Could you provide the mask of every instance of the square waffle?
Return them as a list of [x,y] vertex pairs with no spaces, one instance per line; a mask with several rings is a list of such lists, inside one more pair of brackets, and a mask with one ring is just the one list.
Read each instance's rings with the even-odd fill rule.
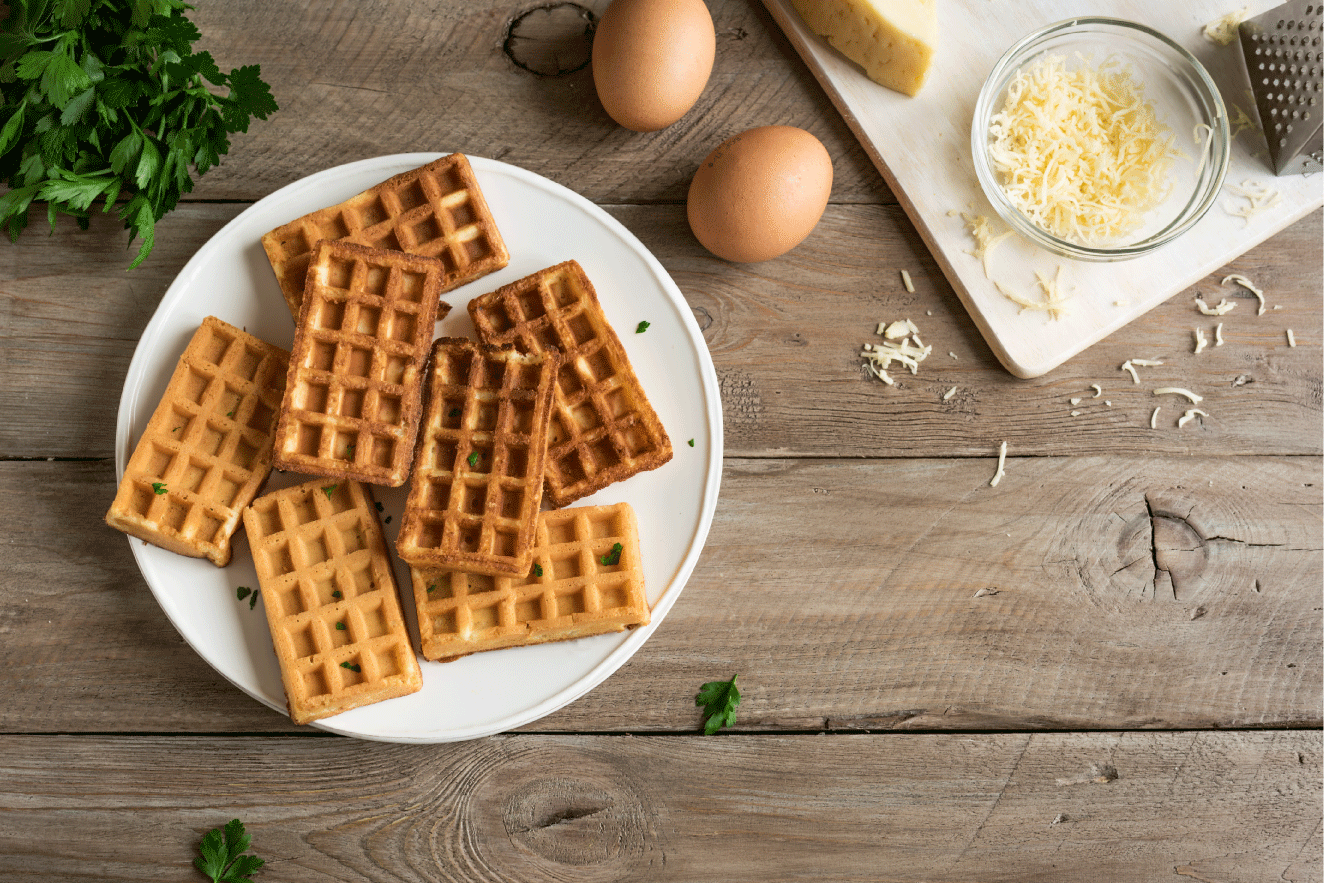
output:
[[402,559],[410,564],[491,574],[523,575],[529,571],[537,516],[541,504],[552,390],[560,360],[558,353],[530,354],[482,346],[464,339],[444,338],[434,341],[427,381],[427,408],[396,549]]
[[281,672],[291,720],[302,725],[353,708],[419,691],[422,686],[421,673],[402,614],[387,548],[368,487],[351,480],[330,484],[319,480],[262,495],[244,513],[244,522],[260,584],[263,602]]
[[626,502],[608,506],[577,507],[540,513],[533,567],[528,576],[496,577],[460,572],[410,568],[424,654],[431,661],[449,661],[474,652],[579,638],[648,624],[651,616],[644,588],[635,514]]
[[276,467],[320,476],[349,478],[389,486],[400,486],[406,481],[417,435],[423,372],[436,321],[451,309],[437,300],[443,271],[437,260],[324,239],[315,249],[291,356],[287,386],[276,430],[273,462]]
[[634,373],[621,342],[604,315],[594,289],[578,263],[572,260],[546,269],[471,300],[468,308],[480,338],[489,345],[513,345],[521,351],[537,353],[559,348],[562,358],[553,403],[545,477],[547,495],[553,506],[560,508],[618,481],[665,464],[674,454],[668,437]]
[[179,360],[164,393],[129,460],[115,498],[104,520],[112,527],[178,554],[208,559],[218,566],[225,566],[231,558],[231,538],[239,524],[242,511],[256,495],[271,470],[273,426],[285,386],[290,354],[214,317],[205,318]]
[[305,215],[267,233],[261,240],[292,314],[297,319],[313,248],[321,239],[342,239],[361,245],[439,258],[443,263],[442,293],[506,266],[510,257],[467,159],[463,154],[453,154],[418,168],[402,173],[339,204]]

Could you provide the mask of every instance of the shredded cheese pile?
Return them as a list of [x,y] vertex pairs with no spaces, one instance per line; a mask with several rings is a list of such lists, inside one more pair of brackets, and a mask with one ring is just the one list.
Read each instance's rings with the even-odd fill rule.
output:
[[990,157],[1008,199],[1038,226],[1057,237],[1081,244],[1100,244],[1138,229],[1145,213],[1162,202],[1172,188],[1168,181],[1175,155],[1174,135],[1159,119],[1131,72],[1112,59],[1095,68],[1083,63],[1070,71],[1063,56],[1049,55],[1017,73],[1009,85],[1003,109],[990,120]]
[[866,367],[879,379],[890,386],[896,384],[886,371],[894,361],[908,368],[913,375],[917,373],[918,365],[932,352],[932,347],[924,344],[918,335],[918,327],[908,319],[889,323],[879,323],[876,333],[885,338],[881,344],[865,343],[860,354]]

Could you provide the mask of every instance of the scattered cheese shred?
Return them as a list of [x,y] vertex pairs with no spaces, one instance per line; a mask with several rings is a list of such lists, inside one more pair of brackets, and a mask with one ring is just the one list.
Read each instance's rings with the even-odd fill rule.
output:
[[957,391],[957,387],[953,386],[944,393],[942,397],[942,401],[948,401],[954,396]]
[[1073,410],[1069,413],[1071,417],[1076,417],[1080,416],[1081,412],[1078,410]]
[[933,347],[924,345],[918,334],[918,328],[908,318],[890,323],[880,321],[875,332],[885,339],[881,344],[864,343],[860,356],[872,374],[889,386],[896,383],[886,371],[893,362],[899,362],[913,374],[917,374],[918,365],[931,353]]
[[1281,193],[1277,191],[1251,181],[1244,181],[1240,186],[1228,185],[1228,189],[1237,196],[1246,200],[1247,204],[1243,206],[1236,205],[1230,201],[1224,203],[1224,208],[1227,213],[1236,216],[1242,217],[1248,226],[1254,216],[1281,203]]
[[1095,391],[1094,398],[1099,398],[1102,394],[1102,389],[1100,385],[1096,384],[1092,384],[1091,387]]
[[1130,360],[1133,365],[1141,367],[1158,367],[1164,364],[1163,360],[1147,359],[1133,359]]
[[1069,403],[1074,406],[1078,405],[1084,400],[1080,397],[1074,397],[1069,399]]
[[1154,389],[1152,394],[1156,396],[1161,395],[1180,395],[1189,399],[1193,404],[1197,404],[1203,400],[1202,396],[1183,388],[1171,387],[1164,387]]
[[1194,331],[1194,338],[1195,342],[1194,349],[1194,353],[1197,354],[1201,353],[1206,347],[1208,342],[1204,335],[1203,330],[1197,327]]
[[915,291],[911,278],[907,270],[901,269],[900,273],[903,284],[907,292],[912,293]]
[[1064,291],[1061,284],[1061,265],[1059,265],[1055,274],[1051,279],[1036,271],[1037,282],[1044,294],[1044,300],[1034,301],[1008,288],[994,279],[994,286],[1006,297],[1021,308],[1021,312],[1028,310],[1045,312],[1054,320],[1060,319],[1066,308],[1066,303],[1069,297]]
[[989,486],[996,487],[1005,475],[1005,463],[1007,448],[1007,443],[1004,439],[1000,446],[997,466],[995,474],[990,481]]
[[1203,315],[1210,316],[1220,316],[1224,315],[1232,310],[1236,307],[1236,303],[1223,299],[1215,306],[1209,306],[1202,296],[1196,295],[1195,300],[1197,308]]
[[986,278],[992,280],[989,262],[993,251],[997,245],[1012,236],[1012,231],[1008,231],[995,235],[992,230],[986,217],[964,213],[960,213],[976,243],[975,250],[967,253],[980,260]]
[[1211,42],[1223,46],[1230,44],[1237,36],[1239,25],[1246,20],[1248,13],[1248,7],[1244,7],[1237,11],[1231,12],[1207,24],[1203,30],[1204,37]]
[[1172,132],[1159,120],[1131,71],[1112,58],[1095,68],[1085,63],[1070,71],[1063,55],[1047,55],[1017,73],[1008,86],[1004,105],[989,123],[989,158],[1008,200],[1038,226],[1058,238],[1082,244],[1100,244],[1130,233],[1140,226],[1144,214],[1167,198],[1172,159],[1177,155]]
[[1215,346],[1221,346],[1225,343],[1222,334],[1223,323],[1221,322],[1215,326]]
[[1152,412],[1149,425],[1151,429],[1156,429],[1156,424],[1157,416],[1161,409],[1161,408],[1156,406]]
[[1245,112],[1242,108],[1235,104],[1231,104],[1231,119],[1232,129],[1230,134],[1230,138],[1235,139],[1240,132],[1248,129],[1253,130],[1256,128],[1256,124]]
[[1121,365],[1121,370],[1128,372],[1131,376],[1134,384],[1140,384],[1139,374],[1135,371],[1132,360],[1128,360]]
[[1258,301],[1258,305],[1257,316],[1265,314],[1266,306],[1264,292],[1252,283],[1248,278],[1243,275],[1237,274],[1231,274],[1223,278],[1222,284],[1226,285],[1227,283],[1232,282],[1248,290],[1254,294]]
[[1182,417],[1178,421],[1178,427],[1180,428],[1198,416],[1209,417],[1207,413],[1199,409],[1190,409],[1185,411]]
[[1296,343],[1294,335],[1293,330],[1289,328],[1290,329],[1286,329],[1286,335],[1289,347],[1296,348]]

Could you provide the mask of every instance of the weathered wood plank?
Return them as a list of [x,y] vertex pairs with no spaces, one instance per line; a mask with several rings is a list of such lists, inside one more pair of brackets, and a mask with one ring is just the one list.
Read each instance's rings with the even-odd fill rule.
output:
[[[758,125],[780,124],[804,127],[823,141],[834,161],[834,201],[895,201],[853,135],[761,4],[724,0],[708,3],[719,39],[713,73],[699,102],[681,121],[657,133],[634,133],[617,126],[600,106],[588,67],[558,75],[539,75],[515,64],[539,56],[541,43],[556,42],[561,56],[551,67],[572,68],[586,59],[585,20],[572,8],[548,15],[547,4],[348,2],[317,5],[316,12],[296,13],[285,3],[232,0],[202,5],[192,16],[204,35],[200,45],[213,53],[222,68],[258,63],[282,110],[235,140],[230,156],[202,179],[192,198],[255,199],[307,174],[348,161],[401,152],[455,150],[504,160],[559,181],[600,203],[683,201],[692,175],[705,155],[730,135]],[[511,56],[503,51],[509,24],[526,12],[535,13],[520,26],[538,32],[539,40],[514,41]],[[600,15],[608,0],[586,0],[578,5]]]
[[980,735],[869,735],[684,738],[505,736],[452,746],[386,746],[341,739],[0,737],[0,856],[12,883],[186,879],[203,832],[238,816],[252,836],[252,851],[267,861],[261,880],[600,880],[707,881],[722,879],[1057,883],[1191,879],[1208,883],[1319,882],[1321,734],[1298,732]]
[[[739,672],[744,692],[740,730],[909,729],[1089,729],[1319,726],[1324,682],[1319,588],[1324,581],[1320,460],[1304,457],[1215,459],[1085,457],[1012,459],[998,488],[989,488],[994,460],[728,460],[712,533],[690,583],[664,622],[634,659],[589,695],[528,728],[546,732],[692,732],[699,724],[693,697],[700,683]],[[114,493],[109,462],[0,462],[0,498],[21,501],[0,515],[6,562],[0,578],[0,732],[291,731],[290,722],[229,686],[178,637],[139,577],[125,538],[99,523]]]
[[[1014,454],[1320,454],[1323,340],[1320,311],[1321,213],[1314,214],[1043,378],[1021,381],[1002,371],[899,208],[834,205],[809,240],[781,261],[735,267],[711,257],[691,238],[680,206],[612,207],[611,211],[660,258],[684,292],[703,330],[722,384],[727,453],[744,456],[984,456],[1005,438]],[[110,457],[119,394],[136,343],[162,294],[191,254],[243,207],[192,203],[165,220],[149,263],[129,273],[122,231],[101,216],[86,235],[67,224],[53,237],[32,237],[0,249],[0,398],[0,457]],[[857,354],[880,320],[914,319],[935,351],[913,377],[900,369],[896,388],[864,376]],[[1223,320],[1226,345],[1193,354],[1190,331],[1200,325],[1211,337],[1214,322],[1195,311],[1196,292],[1215,302],[1226,295],[1240,306]],[[1211,416],[1178,430],[1184,400],[1151,396],[1163,384],[1189,388],[1206,397],[1200,406]],[[1218,282],[1228,272],[1244,273],[1266,290],[1273,309],[1258,317],[1250,293]],[[1161,358],[1164,367],[1143,369],[1139,386],[1118,368],[1129,358]],[[908,269],[917,292],[903,290],[899,270]],[[1162,407],[1158,431],[1148,428],[1154,406]],[[1284,329],[1294,328],[1298,347],[1288,347]],[[1042,315],[1025,315],[1027,324],[1046,321]],[[1107,393],[1091,399],[1095,382]]]

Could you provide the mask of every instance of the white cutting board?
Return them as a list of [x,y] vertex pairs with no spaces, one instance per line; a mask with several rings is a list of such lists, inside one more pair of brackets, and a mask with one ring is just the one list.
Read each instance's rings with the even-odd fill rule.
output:
[[[808,29],[787,0],[763,0],[886,179],[999,360],[1014,375],[1026,378],[1040,376],[1324,204],[1324,175],[1274,177],[1260,131],[1244,130],[1235,140],[1223,192],[1205,218],[1176,241],[1147,256],[1121,262],[1093,263],[1060,258],[1014,235],[994,249],[989,267],[992,277],[1038,301],[1043,296],[1035,283],[1035,270],[1051,276],[1062,266],[1062,282],[1070,291],[1069,307],[1057,320],[1040,311],[1022,311],[987,280],[960,212],[986,216],[997,233],[1008,229],[982,194],[970,158],[970,127],[979,90],[991,67],[1012,44],[1046,24],[1081,15],[1107,16],[1140,22],[1165,34],[1199,58],[1219,86],[1234,120],[1233,104],[1256,118],[1238,41],[1221,47],[1203,38],[1204,25],[1247,4],[1251,18],[1278,3],[1248,0],[1096,0],[938,0],[940,43],[927,82],[917,97],[910,98],[871,82],[857,66]],[[1228,189],[1248,180],[1280,191],[1281,203],[1246,220],[1228,213],[1223,205],[1246,203]]]

